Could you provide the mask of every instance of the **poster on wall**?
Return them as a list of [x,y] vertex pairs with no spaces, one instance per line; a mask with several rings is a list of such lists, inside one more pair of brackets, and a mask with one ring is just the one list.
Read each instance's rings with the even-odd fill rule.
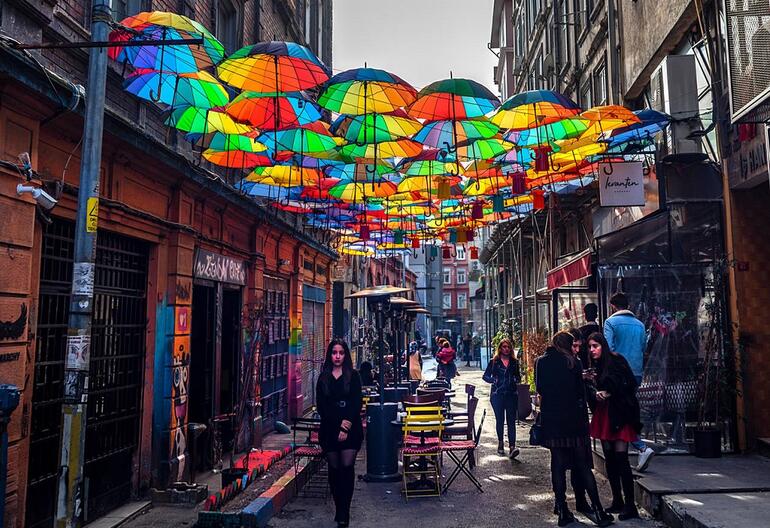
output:
[[642,162],[601,162],[598,169],[599,181],[600,201],[601,207],[638,206],[645,206],[644,176]]

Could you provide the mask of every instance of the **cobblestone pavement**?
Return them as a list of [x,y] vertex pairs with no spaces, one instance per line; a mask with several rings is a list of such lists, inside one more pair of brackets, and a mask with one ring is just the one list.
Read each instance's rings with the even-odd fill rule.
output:
[[[553,500],[551,489],[548,450],[528,446],[528,423],[518,426],[517,444],[522,452],[516,462],[497,455],[494,419],[489,401],[489,386],[481,380],[481,372],[474,368],[461,367],[458,384],[472,383],[476,385],[476,393],[480,400],[478,415],[486,408],[487,416],[477,454],[478,462],[475,472],[482,480],[484,492],[480,494],[462,474],[442,499],[434,497],[405,500],[400,494],[400,482],[389,484],[370,484],[358,480],[353,500],[351,527],[388,528],[535,527],[556,526],[556,516],[552,514]],[[281,513],[270,521],[271,528],[331,528],[337,525],[333,522],[334,510],[332,499],[300,497],[288,504]],[[627,528],[655,527],[660,525],[649,519],[616,522],[616,526]],[[609,489],[605,479],[597,477],[603,498],[609,499]],[[570,526],[594,526],[587,519],[576,513],[578,521]],[[362,453],[357,466],[358,474],[365,473],[365,461]],[[451,470],[452,462],[445,458],[445,467]]]

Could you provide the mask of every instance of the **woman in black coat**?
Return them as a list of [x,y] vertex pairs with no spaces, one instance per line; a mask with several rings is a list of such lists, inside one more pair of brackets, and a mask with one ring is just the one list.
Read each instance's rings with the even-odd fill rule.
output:
[[355,460],[363,439],[363,430],[360,415],[362,404],[361,381],[359,375],[353,368],[352,359],[347,344],[338,338],[329,343],[323,368],[317,383],[316,392],[317,410],[321,418],[319,441],[328,463],[329,483],[336,507],[335,520],[340,527],[348,526],[355,481]]
[[619,519],[624,520],[639,517],[634,498],[634,483],[628,456],[628,445],[636,440],[641,429],[639,401],[636,396],[637,382],[631,369],[624,357],[611,351],[603,333],[595,332],[588,337],[588,349],[596,368],[592,383],[588,384],[587,391],[589,403],[593,411],[590,433],[592,437],[601,440],[606,463],[607,474],[612,490],[613,500],[609,511],[619,513]]
[[540,419],[543,443],[551,452],[551,468],[552,484],[556,500],[559,527],[575,521],[566,501],[567,482],[566,469],[572,469],[581,479],[591,501],[591,514],[589,518],[598,526],[612,525],[613,517],[604,511],[601,505],[595,479],[591,470],[592,457],[588,432],[588,420],[581,363],[571,352],[573,338],[568,332],[559,332],[553,336],[551,345],[537,362],[535,368],[536,389],[540,399]]
[[511,342],[507,337],[499,342],[495,355],[487,366],[482,379],[486,382],[492,384],[490,398],[496,421],[496,430],[498,441],[498,454],[505,455],[504,444],[504,427],[506,420],[508,426],[509,456],[512,460],[518,456],[519,451],[516,447],[516,425],[518,406],[518,385],[521,380],[519,363],[513,356],[513,347]]

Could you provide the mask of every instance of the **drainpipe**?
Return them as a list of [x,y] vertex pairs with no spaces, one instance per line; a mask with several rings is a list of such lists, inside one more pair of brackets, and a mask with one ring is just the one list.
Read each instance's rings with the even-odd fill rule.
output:
[[621,98],[619,83],[619,65],[617,44],[618,40],[617,35],[618,30],[617,26],[618,20],[615,0],[607,0],[608,32],[608,37],[610,76],[610,97],[609,102],[612,104],[620,104]]

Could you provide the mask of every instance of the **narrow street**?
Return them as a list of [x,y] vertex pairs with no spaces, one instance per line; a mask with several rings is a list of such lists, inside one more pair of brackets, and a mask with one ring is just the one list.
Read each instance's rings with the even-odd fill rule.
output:
[[[460,384],[471,383],[476,385],[476,393],[480,399],[477,420],[486,412],[476,471],[483,483],[484,493],[480,494],[464,476],[458,477],[447,494],[440,499],[434,497],[406,500],[400,494],[401,483],[373,484],[357,481],[353,502],[351,526],[379,528],[434,528],[456,528],[477,526],[492,527],[527,527],[556,526],[556,517],[552,514],[553,496],[551,489],[548,450],[528,446],[528,424],[519,424],[516,443],[522,452],[515,462],[497,455],[494,419],[489,401],[489,386],[483,382],[479,370],[462,366],[455,382]],[[334,507],[330,496],[327,500],[300,496],[269,522],[272,528],[320,528],[333,525]],[[616,521],[616,525],[630,528],[660,526],[655,522],[647,519],[621,522]],[[598,480],[602,496],[609,498],[609,490],[606,480],[599,476]],[[362,449],[357,466],[359,475],[365,472],[365,455]],[[570,526],[594,525],[577,513],[578,522]],[[445,458],[446,470],[451,470],[451,461]]]

